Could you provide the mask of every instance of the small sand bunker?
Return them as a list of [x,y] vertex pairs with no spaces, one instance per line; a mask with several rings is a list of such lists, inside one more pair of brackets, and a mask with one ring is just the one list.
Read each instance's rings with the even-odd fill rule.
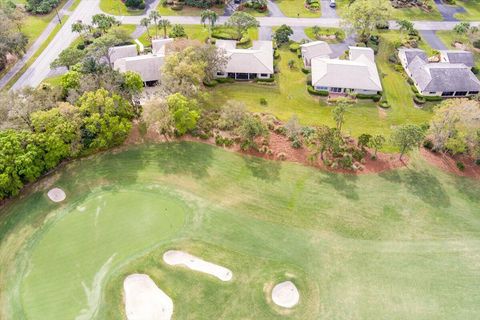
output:
[[299,300],[299,293],[295,285],[290,281],[287,281],[280,283],[275,286],[272,291],[272,299],[274,303],[282,307],[287,308],[291,308],[298,304]]
[[212,275],[223,281],[230,281],[232,278],[232,272],[228,269],[224,267],[205,261],[199,258],[182,251],[170,250],[165,252],[163,256],[163,260],[170,265],[183,265],[190,269]]
[[51,200],[54,202],[60,202],[64,200],[65,200],[66,196],[65,192],[62,189],[58,188],[54,188],[50,190],[49,190],[47,194],[50,200]]
[[125,303],[126,315],[128,320],[170,320],[173,313],[173,303],[170,297],[157,287],[153,280],[148,275],[142,274],[131,274],[124,281]]

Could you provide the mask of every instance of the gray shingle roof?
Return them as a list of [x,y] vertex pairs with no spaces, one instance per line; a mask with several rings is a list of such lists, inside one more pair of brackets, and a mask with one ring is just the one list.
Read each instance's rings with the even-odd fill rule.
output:
[[474,57],[472,53],[468,51],[458,50],[441,50],[440,53],[442,57],[442,61],[453,63],[462,63],[471,68],[471,67],[475,66]]
[[428,62],[428,58],[426,54],[423,50],[417,49],[401,49],[399,50],[404,52],[406,58],[407,66],[417,57],[422,60],[426,62]]

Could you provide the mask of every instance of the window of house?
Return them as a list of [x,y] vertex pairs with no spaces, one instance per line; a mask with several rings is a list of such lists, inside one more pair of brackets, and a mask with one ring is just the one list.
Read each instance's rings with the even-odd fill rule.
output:
[[454,92],[442,92],[442,96],[444,97],[449,96],[453,96]]
[[316,90],[328,90],[328,87],[322,86],[318,86],[317,85]]
[[455,91],[455,96],[466,96],[467,94],[467,92],[463,91],[457,91],[456,93]]
[[222,76],[225,74],[222,72],[217,72],[217,76]]
[[262,77],[268,77],[269,75],[270,74],[263,73],[259,75]]
[[335,93],[339,93],[342,92],[342,88],[338,88],[334,87],[335,88],[331,88],[330,91]]
[[429,94],[436,94],[436,92],[429,92]]
[[478,94],[480,92],[478,91],[470,91],[469,94],[474,95]]

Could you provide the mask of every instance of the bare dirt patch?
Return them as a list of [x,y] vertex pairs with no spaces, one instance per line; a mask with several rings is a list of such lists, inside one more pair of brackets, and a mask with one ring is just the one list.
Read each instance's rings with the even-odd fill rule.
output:
[[[433,152],[424,148],[419,151],[426,161],[445,171],[461,176],[469,177],[475,179],[480,179],[480,166],[476,165],[471,157],[463,155],[453,156],[453,157],[446,154]],[[464,170],[460,170],[457,166],[457,162],[462,162],[466,168]]]

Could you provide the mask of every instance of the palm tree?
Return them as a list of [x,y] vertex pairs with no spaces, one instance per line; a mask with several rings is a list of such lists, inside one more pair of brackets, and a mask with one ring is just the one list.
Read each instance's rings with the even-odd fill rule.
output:
[[316,39],[318,39],[319,34],[321,30],[319,26],[316,25],[312,27],[312,31]]
[[145,27],[146,27],[147,36],[148,36],[151,41],[151,36],[149,32],[149,27],[151,22],[150,18],[146,18],[146,17],[141,19],[140,24],[141,25]]
[[208,19],[209,38],[210,40],[211,36],[211,33],[214,26],[218,19],[218,16],[216,12],[208,9],[201,12],[201,23],[205,25],[205,23]]
[[150,12],[149,17],[149,18],[153,20],[155,26],[156,32],[156,37],[158,37],[158,26],[157,22],[161,17],[159,13],[155,10],[154,10]]
[[170,27],[171,24],[169,20],[165,19],[160,19],[158,22],[158,26],[161,28],[163,28],[164,34],[164,38],[167,38],[167,28]]
[[84,39],[83,33],[88,29],[87,28],[85,24],[80,20],[76,21],[77,22],[72,23],[71,27],[71,31],[79,34],[82,39],[83,41]]

